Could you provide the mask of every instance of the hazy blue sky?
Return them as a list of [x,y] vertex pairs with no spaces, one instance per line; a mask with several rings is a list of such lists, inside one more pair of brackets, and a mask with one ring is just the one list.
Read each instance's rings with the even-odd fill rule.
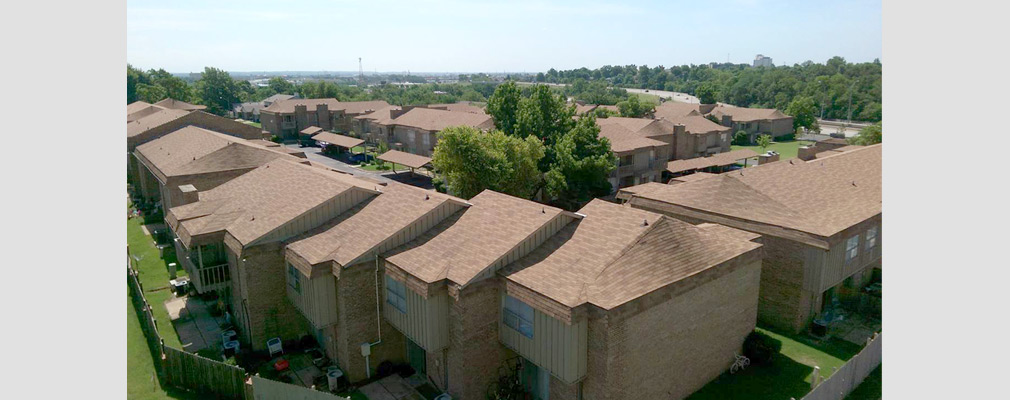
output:
[[597,1],[505,1],[417,0],[407,2],[358,0],[266,1],[251,0],[185,1],[127,1],[127,60],[139,68],[164,68],[171,72],[196,72],[208,65],[232,71],[324,70],[329,71],[357,71],[359,55],[366,71],[458,72],[485,71],[540,71],[625,64],[670,66],[694,63],[723,62],[750,63],[758,52],[773,58],[777,66],[811,60],[821,63],[838,54],[850,61],[869,61],[882,56],[882,14],[880,1],[814,1],[731,0],[721,1],[637,1],[627,5]]

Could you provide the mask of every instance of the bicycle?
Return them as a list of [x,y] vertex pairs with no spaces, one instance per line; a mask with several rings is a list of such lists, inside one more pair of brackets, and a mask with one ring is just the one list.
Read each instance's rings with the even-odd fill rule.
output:
[[735,355],[736,359],[730,368],[730,373],[732,374],[738,371],[742,371],[745,368],[750,365],[750,361],[747,357],[739,355]]

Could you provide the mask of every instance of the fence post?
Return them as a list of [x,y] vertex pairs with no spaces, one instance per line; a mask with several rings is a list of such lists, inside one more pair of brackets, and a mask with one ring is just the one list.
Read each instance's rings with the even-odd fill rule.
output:
[[811,381],[811,391],[819,385],[820,375],[820,370],[819,366],[814,366],[813,371],[813,375]]

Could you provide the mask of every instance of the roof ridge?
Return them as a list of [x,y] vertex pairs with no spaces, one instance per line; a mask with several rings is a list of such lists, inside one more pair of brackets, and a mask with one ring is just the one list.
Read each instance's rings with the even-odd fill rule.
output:
[[611,266],[637,244],[640,242],[643,237],[654,230],[659,226],[660,222],[665,221],[668,217],[660,214],[658,219],[646,229],[639,234],[626,246],[616,255],[611,258],[602,264],[605,266],[590,280],[595,283],[603,273],[607,271]]

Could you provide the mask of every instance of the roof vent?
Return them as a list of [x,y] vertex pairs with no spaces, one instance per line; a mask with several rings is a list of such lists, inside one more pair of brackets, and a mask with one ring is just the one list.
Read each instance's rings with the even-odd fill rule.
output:
[[542,207],[542,214],[546,214],[545,207]]
[[429,200],[429,198],[430,198],[428,194],[425,195],[425,200]]
[[851,182],[851,183],[853,187],[857,186],[856,182],[854,181]]
[[643,222],[643,226],[648,226],[649,224],[646,218],[645,220],[644,218]]

